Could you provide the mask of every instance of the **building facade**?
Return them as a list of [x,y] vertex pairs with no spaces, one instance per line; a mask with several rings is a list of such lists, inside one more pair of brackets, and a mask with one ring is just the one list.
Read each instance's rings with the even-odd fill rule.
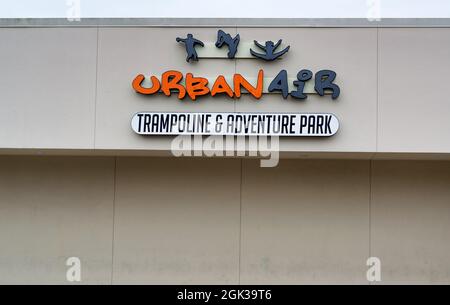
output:
[[[7,20],[0,20],[0,229],[0,283],[67,283],[68,258],[80,258],[82,284],[297,284],[314,283],[369,284],[367,259],[374,256],[381,261],[381,284],[414,283],[450,283],[450,100],[445,88],[450,79],[450,20],[439,20],[296,20],[84,19],[77,23],[56,19]],[[259,158],[248,156],[209,157],[205,156],[174,157],[173,135],[138,135],[131,126],[132,116],[141,112],[182,113],[330,113],[340,121],[338,131],[330,137],[284,136],[279,137],[280,159],[276,167],[261,167]],[[155,76],[163,84],[162,75],[171,70],[208,79],[210,89],[221,74],[233,90],[234,98],[222,93],[178,100],[177,92],[141,94],[131,85],[138,75]],[[283,98],[281,89],[270,93],[267,86],[285,69],[290,93],[299,71],[308,70],[314,74],[304,87],[305,99]],[[276,60],[266,61],[249,54],[249,48],[268,53],[253,44],[279,40],[290,49]],[[232,76],[239,74],[255,86],[262,69],[264,83],[259,100],[246,91],[237,99]],[[322,97],[314,86],[317,71],[335,71],[334,83],[341,91],[334,100],[329,89]],[[241,38],[235,58],[227,58],[228,49],[215,47],[219,30]],[[186,60],[186,47],[175,38],[186,38],[188,33],[205,44],[197,47],[198,61]]]

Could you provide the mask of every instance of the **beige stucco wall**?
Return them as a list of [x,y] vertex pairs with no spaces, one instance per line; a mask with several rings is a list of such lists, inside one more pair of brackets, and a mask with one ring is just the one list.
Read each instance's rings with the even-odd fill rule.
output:
[[[196,64],[186,63],[184,49],[174,39],[190,32],[207,43],[214,42],[218,27],[73,27],[65,25],[58,27],[0,27],[0,225],[0,283],[66,283],[66,259],[74,255],[82,260],[82,283],[200,283],[209,284],[232,283],[359,283],[366,284],[366,258],[378,256],[382,263],[382,283],[450,283],[449,211],[450,207],[450,104],[441,85],[450,82],[450,28],[302,27],[228,27],[226,31],[240,33],[242,41],[283,39],[292,48],[282,60],[267,63],[252,59],[202,59]],[[340,119],[340,131],[331,138],[282,138],[281,143],[282,159],[276,168],[260,168],[258,160],[231,158],[177,158],[143,157],[170,155],[171,137],[141,137],[132,132],[130,125],[131,116],[138,111],[249,112],[331,112]],[[341,94],[338,100],[311,95],[303,102],[282,99],[280,95],[270,94],[257,101],[247,95],[237,100],[206,97],[195,102],[162,96],[142,97],[132,90],[131,81],[138,74],[159,75],[166,70],[173,69],[213,78],[220,74],[229,76],[237,72],[253,78],[261,67],[269,78],[286,68],[291,78],[301,69],[336,71]]]
[[380,257],[382,265],[382,283],[450,283],[450,241],[447,233],[450,229],[450,163],[446,161],[293,160],[283,159],[277,168],[261,168],[255,159],[183,159],[135,157],[24,157],[2,156],[0,160],[0,283],[66,283],[66,258],[77,255],[82,261],[82,283],[235,283],[359,283],[366,284],[366,259],[370,256]]
[[[306,152],[353,153],[439,153],[448,155],[450,151],[450,123],[447,117],[450,107],[444,89],[438,85],[450,82],[448,71],[450,67],[450,28],[223,28],[231,33],[240,32],[242,42],[283,38],[285,43],[291,45],[290,52],[279,61],[267,63],[253,59],[238,59],[234,60],[205,58],[194,64],[185,62],[185,50],[174,38],[190,33],[207,43],[214,42],[218,28],[154,27],[34,27],[30,28],[0,28],[0,65],[2,69],[0,76],[0,153],[11,153],[11,149],[80,149],[92,154],[94,150],[131,151],[143,151],[151,154],[167,152],[170,148],[170,137],[144,137],[136,135],[130,128],[130,121],[133,114],[139,111],[159,111],[332,112],[340,119],[340,130],[334,137],[322,139],[281,139],[281,151],[298,153]],[[287,69],[291,78],[301,69],[306,68],[315,72],[321,69],[332,69],[338,74],[336,81],[341,88],[341,95],[337,101],[312,95],[304,102],[283,99],[277,94],[266,95],[259,101],[246,96],[236,101],[222,97],[206,97],[194,102],[188,100],[181,102],[174,97],[168,98],[162,95],[147,97],[137,95],[131,88],[131,81],[137,74],[158,75],[171,68],[213,78],[220,74],[230,76],[237,71],[248,77],[255,77],[261,67],[268,77],[273,77],[282,69]]]

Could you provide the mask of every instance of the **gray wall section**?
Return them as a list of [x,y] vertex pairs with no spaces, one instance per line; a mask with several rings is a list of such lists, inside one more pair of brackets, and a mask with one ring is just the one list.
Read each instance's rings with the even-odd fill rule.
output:
[[427,283],[448,283],[450,278],[450,239],[448,232],[450,221],[450,162],[429,162],[425,161],[403,162],[384,161],[382,162],[375,162],[372,171],[372,202],[371,206],[372,238],[371,253],[380,257],[383,263],[384,277],[384,283],[406,283],[410,284]]
[[41,29],[37,28],[27,29],[10,29],[0,28],[0,39],[2,46],[0,50],[0,103],[2,110],[0,114],[0,146],[4,148],[88,148],[92,148],[94,144],[95,116],[95,106],[97,33],[97,29],[59,28]]
[[47,158],[32,157],[28,158],[16,157],[1,157],[0,162],[0,242],[2,246],[0,253],[0,284],[46,284],[63,282],[67,268],[65,264],[68,257],[75,256],[79,257],[85,262],[83,270],[86,283],[106,283],[111,275],[114,184],[114,158],[55,157]]
[[100,283],[187,283],[191,284],[250,283],[359,283],[366,284],[366,259],[370,256],[379,256],[382,263],[382,283],[450,283],[449,237],[447,233],[450,229],[449,208],[450,161],[298,160],[282,160],[278,168],[260,168],[257,159],[183,159],[135,157],[19,157],[1,156],[0,161],[0,244],[0,283],[66,283],[65,259],[76,255],[82,260],[82,282],[87,284]]
[[[170,150],[170,137],[144,137],[134,134],[130,127],[130,119],[136,111],[226,111],[333,112],[340,118],[340,130],[334,137],[323,139],[281,139],[281,150],[286,152],[337,153],[450,153],[449,121],[445,118],[450,106],[442,85],[450,81],[447,71],[450,67],[450,28],[228,28],[232,32],[239,32],[245,41],[283,38],[292,48],[282,60],[270,63],[249,59],[239,59],[234,62],[226,59],[202,59],[196,64],[186,64],[184,48],[175,42],[175,37],[191,32],[204,41],[214,41],[217,28],[151,27],[59,27],[55,28],[0,28],[1,47],[0,52],[0,100],[2,107],[0,114],[0,151],[4,153],[11,149],[79,149],[91,152],[96,149],[160,152]],[[174,97],[168,98],[162,95],[149,97],[138,96],[131,88],[131,81],[139,73],[158,75],[165,70],[174,69],[203,76],[215,77],[219,74],[230,75],[237,72],[254,77],[260,68],[264,69],[267,76],[274,76],[280,69],[287,69],[291,77],[303,68],[316,70],[330,68],[338,73],[337,83],[341,86],[341,96],[335,103],[328,97],[311,96],[304,102],[283,99],[278,95],[266,95],[258,102],[246,95],[238,101],[222,97],[207,97],[196,102],[186,101],[180,102]]]
[[[82,283],[274,283],[366,283],[366,260],[370,255],[382,258],[382,283],[450,283],[449,238],[450,161],[412,161],[356,160],[363,158],[427,158],[434,153],[445,159],[450,157],[450,124],[447,118],[450,108],[443,84],[449,83],[450,56],[450,28],[228,28],[240,33],[243,40],[284,38],[292,46],[288,56],[278,62],[264,63],[254,60],[201,59],[198,64],[186,64],[184,51],[173,39],[189,32],[206,41],[214,39],[218,28],[94,27],[0,28],[0,154],[21,154],[40,153],[98,155],[104,156],[0,156],[0,283],[65,283],[66,259],[74,255],[82,258]],[[341,130],[330,139],[282,139],[281,150],[304,160],[283,159],[277,168],[260,168],[257,159],[183,159],[132,157],[133,153],[169,154],[171,137],[146,138],[135,135],[130,128],[130,117],[137,111],[173,111],[332,112],[340,118]],[[237,72],[253,77],[261,67],[269,77],[286,68],[291,76],[303,68],[336,70],[342,93],[337,102],[314,95],[304,102],[285,101],[276,95],[266,95],[258,102],[246,96],[238,100],[208,97],[195,102],[160,96],[146,98],[133,93],[131,82],[137,73],[156,74],[172,69],[213,77]],[[337,156],[354,160],[307,160]]]
[[397,152],[450,152],[450,138],[448,134],[450,130],[450,121],[448,117],[450,110],[450,101],[445,92],[445,86],[450,80],[450,34],[450,29],[379,29],[379,51],[378,55],[379,67],[378,80],[379,84],[378,91],[378,151]]

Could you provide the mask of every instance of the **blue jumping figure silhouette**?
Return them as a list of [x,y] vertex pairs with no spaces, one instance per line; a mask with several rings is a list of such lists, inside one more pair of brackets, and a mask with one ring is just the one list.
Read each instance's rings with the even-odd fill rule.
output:
[[276,49],[281,45],[282,39],[281,39],[275,44],[271,41],[266,41],[264,46],[260,44],[255,40],[254,39],[254,44],[265,52],[265,54],[258,53],[251,49],[250,48],[250,53],[254,56],[258,58],[260,58],[267,61],[271,61],[276,59],[283,55],[284,54],[289,50],[290,46],[287,46],[286,48],[279,52],[274,53]]
[[231,35],[219,29],[217,37],[217,40],[215,44],[216,47],[221,48],[224,44],[228,46],[229,50],[227,54],[228,58],[230,59],[234,58],[237,51],[237,49],[240,39],[240,35],[238,34],[233,38],[232,39]]
[[187,54],[186,61],[189,62],[190,60],[194,61],[198,61],[198,56],[194,46],[199,45],[203,47],[204,47],[204,43],[201,41],[197,39],[193,38],[193,34],[187,34],[187,38],[183,38],[177,37],[176,40],[178,42],[184,43],[185,45],[186,50]]

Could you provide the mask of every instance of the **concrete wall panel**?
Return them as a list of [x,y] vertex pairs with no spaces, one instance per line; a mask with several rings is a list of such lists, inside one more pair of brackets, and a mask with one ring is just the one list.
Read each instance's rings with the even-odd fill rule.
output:
[[450,28],[436,28],[428,29],[424,28],[394,29],[379,29],[379,99],[378,122],[378,151],[383,152],[450,152],[450,138],[448,133],[450,129],[450,121],[448,117],[450,110],[450,100],[446,91],[446,86],[450,81]]
[[0,103],[1,107],[0,116],[0,148],[72,148],[92,149],[94,145],[94,124],[97,50],[97,28],[38,28],[28,29],[14,28],[10,29],[0,28],[0,38],[2,45],[0,49]]
[[365,262],[368,257],[369,238],[369,161],[302,160],[282,160],[278,168],[260,168],[255,161],[244,161],[242,197],[242,223],[241,284],[289,284],[326,283],[367,283],[365,276]]
[[118,158],[117,165],[114,256],[114,283],[179,284],[238,284],[239,229],[240,161],[231,159],[214,160],[210,159],[127,158]]
[[160,283],[175,284],[220,283],[243,284],[366,283],[366,258],[374,256],[381,258],[382,284],[411,283],[449,283],[449,208],[450,162],[443,161],[282,160],[278,168],[260,168],[257,160],[218,159],[188,159],[129,157],[107,158],[89,157],[20,157],[2,156],[0,160],[0,244],[0,283],[66,283],[67,257],[76,256],[82,260],[82,283]]
[[371,255],[379,257],[382,263],[382,283],[389,284],[409,283],[414,284],[450,284],[450,278],[450,219],[450,162],[402,161],[374,161],[373,165],[371,217],[371,238],[372,242]]
[[114,192],[114,158],[50,157],[0,157],[0,242],[1,246],[0,257],[0,284],[67,284],[66,275],[67,270],[66,261],[69,257],[79,257],[81,261],[81,279],[83,284],[109,284],[111,279],[112,255],[113,198]]

